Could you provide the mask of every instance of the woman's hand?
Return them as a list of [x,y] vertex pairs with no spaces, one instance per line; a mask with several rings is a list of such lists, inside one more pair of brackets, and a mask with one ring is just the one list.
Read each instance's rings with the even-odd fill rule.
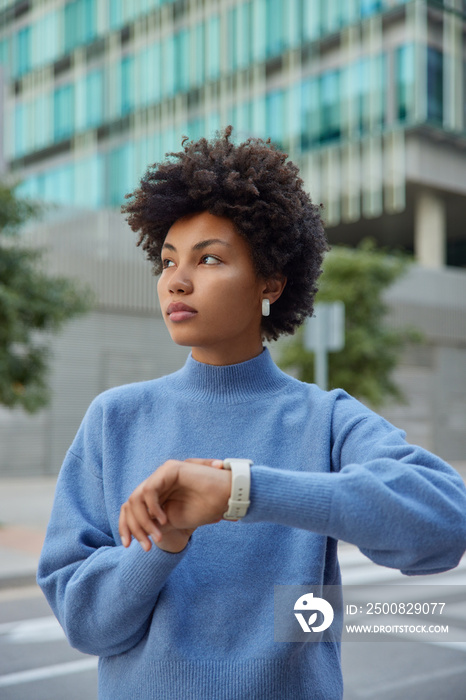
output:
[[132,536],[138,540],[145,551],[149,551],[151,547],[150,537],[162,550],[179,553],[186,546],[192,533],[198,526],[220,521],[227,508],[231,487],[231,472],[222,469],[223,464],[221,460],[192,458],[185,461],[168,460],[135,489],[129,498],[122,506],[120,514],[119,531],[123,545],[128,548]]

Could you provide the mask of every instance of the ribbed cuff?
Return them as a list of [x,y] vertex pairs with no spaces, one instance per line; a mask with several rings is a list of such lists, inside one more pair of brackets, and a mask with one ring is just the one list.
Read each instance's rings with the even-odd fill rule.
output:
[[122,570],[122,576],[126,582],[136,594],[142,596],[153,595],[155,590],[161,586],[184,557],[191,545],[190,541],[180,553],[172,553],[162,550],[154,544],[148,552],[144,551],[138,541],[133,540],[128,549],[123,553]]
[[241,522],[248,523],[265,521],[310,530],[322,534],[328,534],[331,505],[334,483],[332,474],[301,472],[275,469],[263,466],[252,466],[251,471],[250,505],[246,515]]

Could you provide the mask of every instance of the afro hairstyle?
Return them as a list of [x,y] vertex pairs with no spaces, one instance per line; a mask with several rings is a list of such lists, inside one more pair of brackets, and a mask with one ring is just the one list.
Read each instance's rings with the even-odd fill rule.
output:
[[313,204],[308,194],[304,191],[298,168],[271,141],[252,137],[236,146],[230,139],[233,126],[229,125],[212,140],[201,138],[197,141],[189,141],[187,136],[182,137],[182,151],[165,154],[172,158],[149,166],[137,189],[125,196],[129,201],[120,208],[132,230],[140,233],[138,242],[153,265],[154,274],[161,273],[161,248],[171,226],[183,216],[202,211],[230,218],[238,231],[249,243],[256,274],[264,279],[286,276],[287,282],[281,296],[272,304],[270,316],[262,317],[262,336],[269,340],[275,340],[282,334],[293,334],[306,317],[311,315],[323,258],[328,246],[320,213],[322,206]]

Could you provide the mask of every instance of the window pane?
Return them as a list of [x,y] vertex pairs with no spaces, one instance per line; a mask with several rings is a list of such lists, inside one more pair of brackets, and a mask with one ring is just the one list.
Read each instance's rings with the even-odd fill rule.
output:
[[207,77],[211,79],[215,79],[219,77],[220,73],[220,21],[218,16],[212,16],[208,22],[208,35],[207,44],[208,48],[207,63]]
[[283,91],[277,91],[267,95],[266,100],[266,115],[267,119],[266,124],[266,136],[271,138],[273,142],[283,148],[284,128],[284,95]]
[[63,139],[69,137],[73,129],[74,123],[74,89],[70,84],[56,90],[54,94],[54,140],[58,141]]
[[428,105],[427,112],[428,120],[433,122],[442,123],[443,119],[443,54],[436,49],[429,47],[427,49],[428,54],[427,58],[428,84]]
[[169,36],[163,42],[162,64],[163,96],[169,96],[173,95],[174,89],[174,38]]
[[175,65],[174,69],[175,75],[175,92],[182,91],[186,91],[189,87],[190,51],[190,41],[189,43],[190,34],[186,28],[176,34],[174,38],[175,46],[174,53]]
[[239,36],[236,37],[236,43],[238,55],[237,58],[239,67],[244,67],[249,65],[252,61],[253,37],[253,2],[245,2],[239,8]]
[[228,71],[230,72],[236,70],[237,66],[237,22],[238,8],[236,5],[227,12],[227,22],[228,42],[227,46],[228,66]]
[[133,74],[134,61],[132,56],[125,56],[121,62],[121,114],[124,115],[131,111],[133,108],[134,101],[133,96],[134,81]]
[[311,3],[306,0],[302,0],[303,39],[305,41],[315,40],[320,36],[321,32],[322,19],[321,4],[320,0],[316,0]]
[[95,37],[97,33],[96,24],[96,4],[95,0],[81,0],[82,4],[83,24],[83,32],[82,41],[87,42],[92,41]]
[[103,71],[100,69],[89,73],[86,78],[86,127],[91,128],[99,126],[103,120],[103,90],[104,86],[103,77]]
[[283,50],[284,40],[283,33],[284,27],[283,8],[283,4],[282,0],[266,0],[266,50],[267,56],[275,56]]
[[301,92],[301,146],[302,150],[306,150],[317,144],[320,140],[321,124],[321,116],[319,107],[320,103],[320,82],[318,78],[313,78],[303,82]]
[[266,54],[266,9],[265,0],[254,0],[252,9],[253,17],[253,36],[252,49],[254,60],[262,60]]
[[197,140],[200,138],[205,136],[205,119],[202,117],[197,117],[197,118],[190,120],[188,124],[187,134],[190,140]]
[[321,140],[326,141],[333,140],[340,137],[340,76],[339,71],[331,71],[321,76]]
[[396,83],[397,109],[398,119],[402,121],[409,119],[412,113],[412,103],[414,91],[414,44],[400,46],[396,52]]
[[360,5],[360,9],[361,17],[366,17],[375,13],[382,9],[382,0],[361,0]]
[[65,33],[64,44],[65,52],[71,52],[78,43],[78,11],[77,0],[66,5],[65,4],[64,15],[64,27]]
[[196,25],[195,30],[195,72],[194,85],[201,85],[205,80],[205,23],[201,22]]
[[20,30],[16,36],[16,76],[20,76],[30,70],[30,39],[31,37],[30,26]]
[[122,0],[112,0],[109,3],[109,8],[110,12],[109,21],[110,28],[113,29],[117,28],[121,26],[123,21],[122,18]]

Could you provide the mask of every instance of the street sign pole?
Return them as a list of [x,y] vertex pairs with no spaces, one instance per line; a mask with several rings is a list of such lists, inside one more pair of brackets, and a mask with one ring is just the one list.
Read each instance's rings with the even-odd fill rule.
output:
[[322,389],[326,391],[328,386],[328,359],[326,343],[326,317],[324,313],[319,313],[316,318],[316,327],[315,332],[316,336],[315,341],[315,383]]
[[344,303],[340,301],[334,302],[320,302],[315,305],[314,317],[306,319],[304,331],[304,347],[313,352],[315,357],[315,382],[322,390],[327,390],[328,384],[328,352],[341,350],[344,346],[345,340],[344,326],[345,322],[345,310]]

